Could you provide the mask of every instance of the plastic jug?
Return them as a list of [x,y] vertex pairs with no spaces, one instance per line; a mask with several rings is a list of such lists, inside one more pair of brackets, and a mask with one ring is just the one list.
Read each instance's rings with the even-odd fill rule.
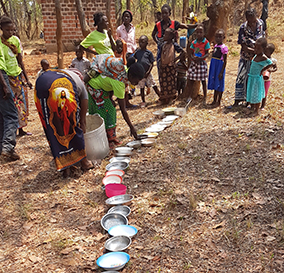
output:
[[181,36],[180,39],[180,45],[182,48],[186,48],[186,36]]
[[92,115],[87,115],[86,118],[86,133],[84,134],[85,144],[85,149],[87,154],[87,158],[90,160],[101,159],[105,158],[108,155],[109,151],[109,145],[106,133],[104,121],[99,114],[96,114]]

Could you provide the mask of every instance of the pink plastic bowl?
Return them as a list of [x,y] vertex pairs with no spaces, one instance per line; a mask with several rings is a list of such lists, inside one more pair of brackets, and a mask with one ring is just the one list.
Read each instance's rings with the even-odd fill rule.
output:
[[127,187],[125,185],[121,184],[107,184],[105,187],[105,192],[108,197],[110,197],[120,195],[126,194]]

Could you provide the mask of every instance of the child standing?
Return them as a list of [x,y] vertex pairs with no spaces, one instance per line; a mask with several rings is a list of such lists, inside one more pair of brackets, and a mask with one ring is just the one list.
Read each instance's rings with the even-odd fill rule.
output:
[[277,60],[271,56],[275,50],[275,45],[271,43],[269,43],[266,48],[264,52],[267,57],[272,61],[273,65],[272,67],[264,72],[264,77],[263,75],[264,80],[265,94],[265,98],[263,98],[261,106],[261,109],[264,109],[266,103],[266,99],[268,94],[268,92],[271,82],[271,73],[277,71]]
[[223,45],[223,41],[225,37],[225,33],[223,29],[220,29],[216,31],[215,36],[215,40],[216,44],[215,44],[213,53],[210,65],[208,83],[208,89],[213,90],[214,90],[214,98],[212,103],[210,104],[213,106],[220,106],[220,104],[222,96],[224,90],[225,80],[225,70],[227,62],[228,47],[224,44]]
[[262,72],[272,67],[272,62],[264,53],[267,46],[267,40],[264,38],[260,38],[256,40],[254,51],[256,55],[254,57],[251,64],[248,80],[247,91],[247,100],[251,105],[251,109],[253,110],[253,114],[258,115],[259,113],[259,107],[262,100],[265,96],[264,80],[263,79]]
[[203,97],[203,103],[206,104],[207,90],[206,82],[207,74],[207,64],[205,60],[208,56],[208,52],[210,48],[210,46],[209,42],[204,36],[204,29],[202,25],[198,25],[196,28],[196,33],[197,39],[193,41],[190,47],[191,51],[191,58],[192,60],[190,66],[188,70],[188,79],[190,82],[190,86],[194,85],[193,84],[193,81],[201,81],[202,83],[204,99]]
[[76,58],[73,59],[70,66],[71,68],[75,68],[79,70],[83,76],[84,78],[87,72],[88,72],[90,68],[90,64],[91,64],[89,60],[82,55],[84,55],[84,51],[79,47],[77,47],[75,52],[76,54]]
[[180,59],[177,64],[176,71],[177,69],[177,88],[178,96],[181,96],[184,91],[186,84],[187,79],[186,78],[186,73],[188,69],[188,67],[186,63],[186,57],[184,53],[180,58]]
[[139,49],[135,52],[134,56],[138,63],[142,64],[145,70],[145,75],[143,79],[138,83],[138,87],[140,88],[141,98],[142,100],[141,107],[145,107],[146,106],[145,99],[145,94],[144,92],[145,86],[149,87],[153,87],[154,90],[159,97],[160,93],[151,73],[153,66],[154,60],[155,62],[152,52],[147,49],[148,41],[148,37],[144,35],[142,35],[139,39]]
[[[175,31],[171,28],[166,28],[164,36],[164,43],[161,48],[161,62],[159,74],[159,78],[161,91],[160,100],[162,104],[167,104],[172,99],[176,97],[176,61],[180,59],[185,53],[182,48],[175,42],[173,42],[175,35]],[[175,52],[182,53],[177,57],[175,57]]]

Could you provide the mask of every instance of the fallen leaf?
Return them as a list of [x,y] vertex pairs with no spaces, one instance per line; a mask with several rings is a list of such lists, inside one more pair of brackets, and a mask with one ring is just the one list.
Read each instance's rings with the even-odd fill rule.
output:
[[225,220],[220,223],[214,226],[213,225],[213,229],[216,229],[221,228],[225,226],[226,221]]
[[216,208],[215,210],[214,208],[210,210],[209,214],[213,219],[217,214]]
[[34,263],[40,262],[42,259],[34,255],[30,255],[29,258],[30,261]]
[[272,236],[267,236],[266,239],[269,243],[270,242],[276,240],[276,238]]

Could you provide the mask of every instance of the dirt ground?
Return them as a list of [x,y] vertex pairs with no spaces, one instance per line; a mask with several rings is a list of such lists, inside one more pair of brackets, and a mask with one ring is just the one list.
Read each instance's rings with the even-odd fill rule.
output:
[[[278,61],[278,71],[274,74],[266,108],[259,117],[249,118],[241,107],[231,112],[224,107],[233,103],[235,81],[239,57],[232,53],[239,51],[234,36],[229,44],[230,49],[226,77],[226,87],[221,107],[213,109],[202,105],[199,100],[192,103],[186,115],[160,134],[153,147],[144,147],[135,151],[123,182],[128,188],[127,192],[134,195],[128,223],[138,228],[138,233],[127,251],[132,258],[122,272],[217,272],[284,272],[284,172],[283,168],[284,148],[283,124],[284,120],[283,99],[284,74],[283,67],[284,44],[279,38],[277,52],[273,55]],[[103,272],[96,265],[96,259],[104,253],[104,244],[109,235],[100,227],[100,220],[109,208],[105,203],[106,197],[101,187],[106,165],[112,156],[112,152],[98,167],[85,173],[78,169],[72,178],[64,179],[55,169],[50,151],[33,100],[33,90],[29,90],[30,108],[29,124],[26,129],[33,135],[17,138],[17,151],[21,157],[19,161],[7,163],[1,159],[0,172],[0,272]],[[139,133],[157,121],[152,112],[163,107],[155,105],[156,96],[153,91],[146,98],[147,108],[128,111],[130,117]],[[55,67],[57,54],[44,55],[24,55],[27,72],[34,83],[39,66],[41,58],[47,58]],[[131,140],[128,128],[118,109],[118,136],[124,144]],[[74,53],[65,53],[64,60],[67,67],[74,57]],[[131,102],[139,104],[142,100],[137,95]],[[207,103],[211,102],[213,94],[210,90]],[[174,103],[183,106],[185,102]],[[158,75],[154,69],[155,80]]]

